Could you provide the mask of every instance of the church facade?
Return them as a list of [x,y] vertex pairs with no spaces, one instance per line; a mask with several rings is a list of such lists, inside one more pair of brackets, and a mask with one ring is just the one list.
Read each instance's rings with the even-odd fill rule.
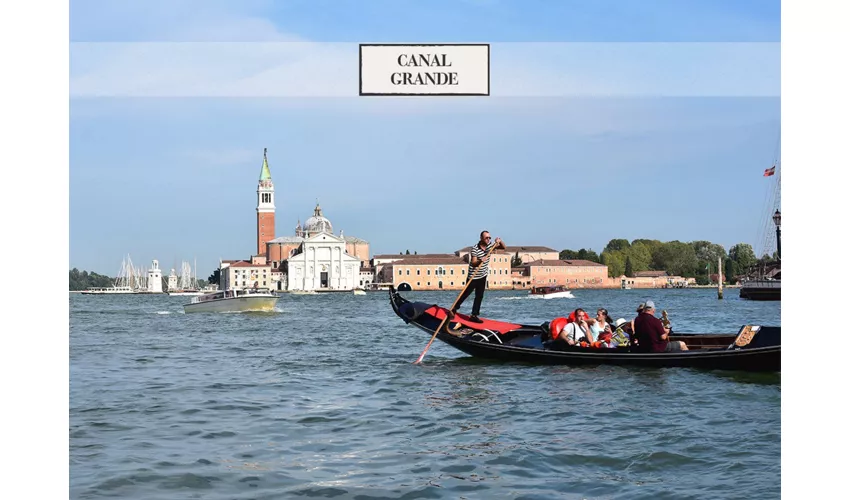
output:
[[297,252],[284,262],[287,269],[285,286],[287,290],[320,290],[324,289],[341,290],[351,290],[359,287],[360,260],[346,253],[346,243],[344,239],[329,233],[322,232],[305,239],[301,244]]
[[312,215],[301,225],[300,218],[292,236],[275,237],[275,190],[267,158],[267,150],[264,150],[264,158],[257,190],[257,254],[249,261],[255,265],[261,263],[270,268],[271,288],[282,291],[300,290],[307,291],[342,291],[368,287],[373,280],[372,272],[364,272],[369,266],[369,242],[353,236],[344,236],[341,231],[335,235],[331,221],[324,216],[321,207],[317,202]]

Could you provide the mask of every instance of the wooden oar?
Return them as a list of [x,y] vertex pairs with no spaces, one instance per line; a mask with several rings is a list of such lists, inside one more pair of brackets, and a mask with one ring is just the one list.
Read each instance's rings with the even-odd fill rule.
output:
[[[450,315],[448,312],[445,317],[441,322],[437,328],[426,346],[414,364],[420,364],[437,335],[449,319]],[[466,283],[460,293],[455,300],[450,309],[449,312],[453,311],[457,305],[457,304],[471,283],[472,279],[470,275]],[[478,269],[484,262],[484,261],[498,245],[494,245],[485,255],[480,264],[473,269]]]

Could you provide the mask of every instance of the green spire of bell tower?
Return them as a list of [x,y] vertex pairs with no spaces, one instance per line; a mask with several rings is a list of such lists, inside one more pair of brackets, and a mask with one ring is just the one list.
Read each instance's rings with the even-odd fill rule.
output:
[[271,176],[268,164],[267,157],[267,148],[264,148],[264,158],[261,173],[260,180],[271,180]]

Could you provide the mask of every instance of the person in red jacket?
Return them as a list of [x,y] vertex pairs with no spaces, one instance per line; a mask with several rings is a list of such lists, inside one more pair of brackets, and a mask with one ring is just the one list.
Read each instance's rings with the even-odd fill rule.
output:
[[638,342],[638,350],[642,352],[662,352],[687,351],[688,349],[685,343],[680,341],[668,341],[670,329],[664,328],[661,320],[654,316],[655,310],[654,301],[648,300],[645,304],[643,309],[634,321],[635,336]]

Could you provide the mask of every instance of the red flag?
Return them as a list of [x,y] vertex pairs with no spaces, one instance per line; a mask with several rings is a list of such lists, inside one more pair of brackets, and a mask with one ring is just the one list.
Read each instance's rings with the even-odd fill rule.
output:
[[763,176],[767,177],[775,174],[775,166],[772,167],[768,169],[765,169]]

